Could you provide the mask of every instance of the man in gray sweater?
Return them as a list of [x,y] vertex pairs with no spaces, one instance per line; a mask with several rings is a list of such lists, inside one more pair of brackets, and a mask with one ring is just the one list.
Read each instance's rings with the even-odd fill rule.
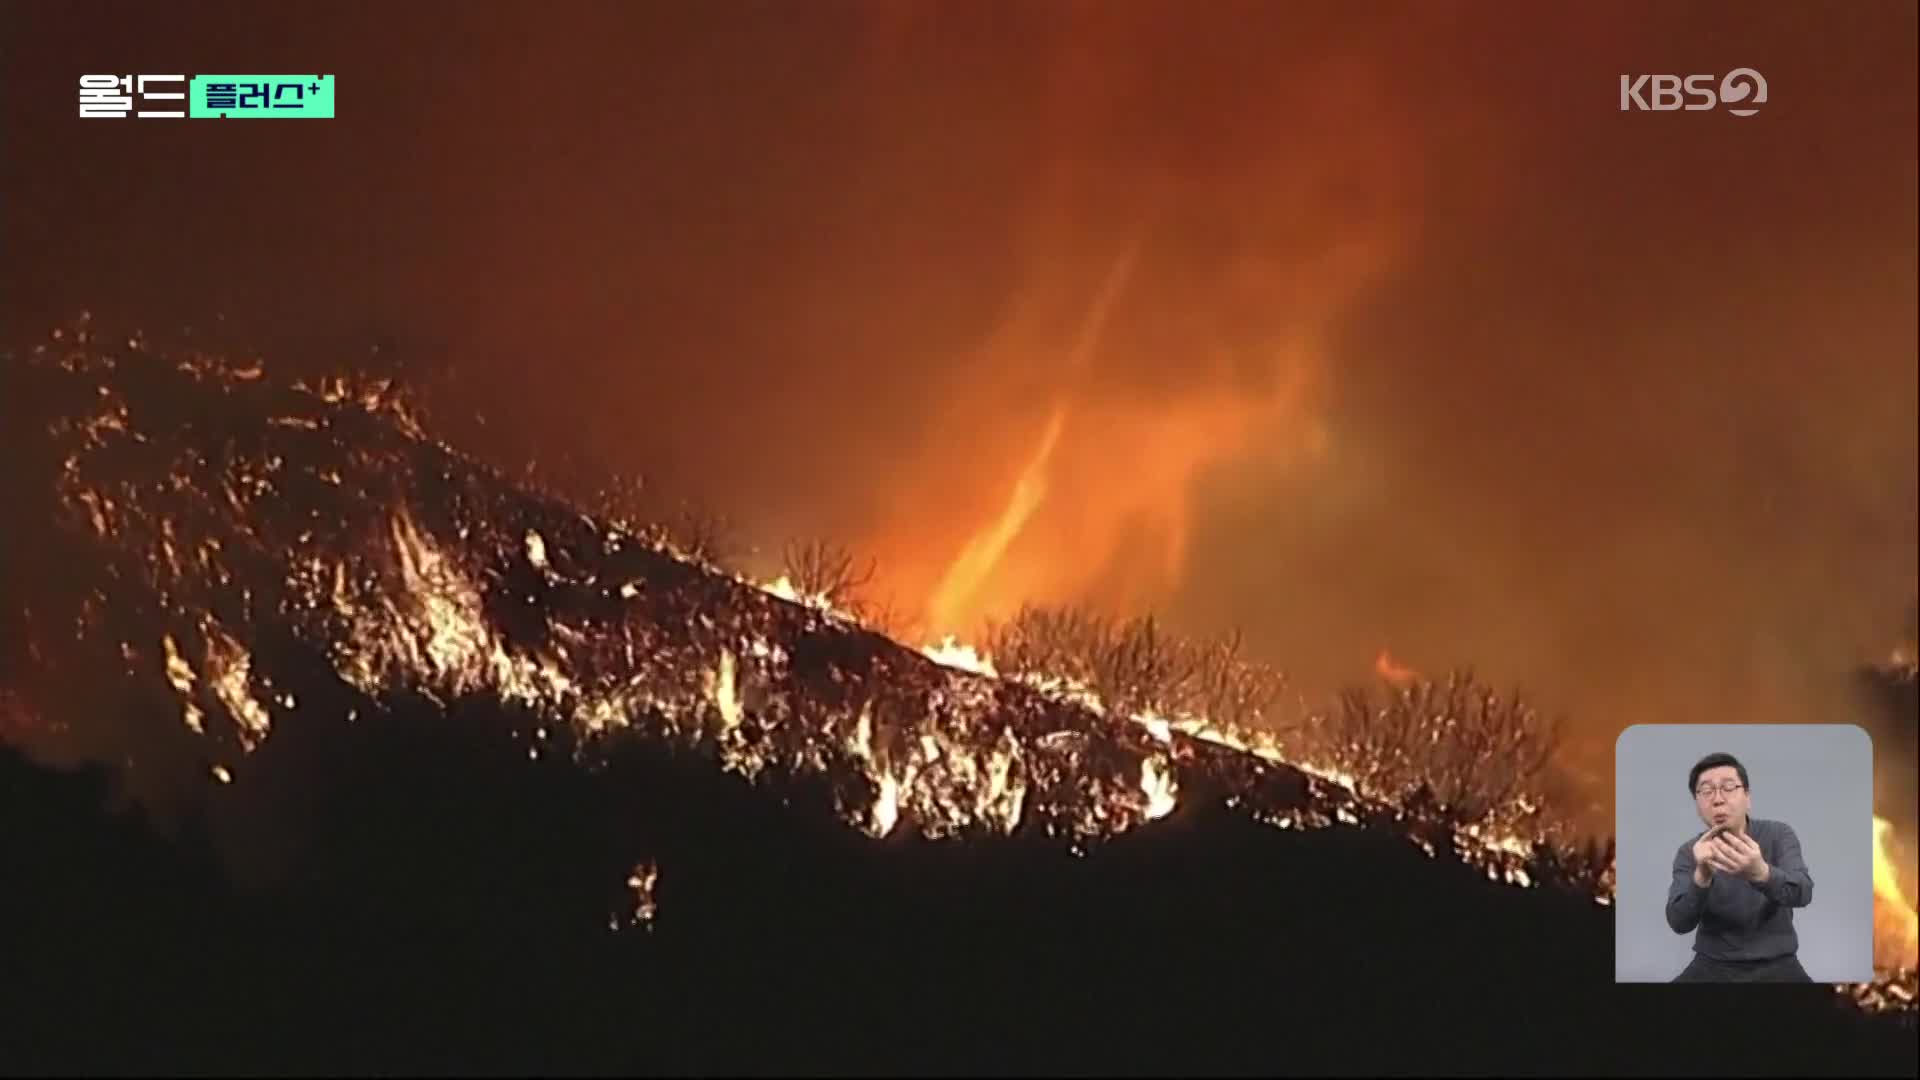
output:
[[1706,831],[1679,846],[1666,905],[1667,921],[1676,933],[1696,932],[1693,960],[1674,982],[1811,982],[1797,958],[1798,938],[1793,926],[1793,909],[1810,905],[1814,887],[1794,830],[1787,823],[1750,818],[1750,788],[1746,770],[1731,754],[1711,753],[1690,769],[1688,786]]

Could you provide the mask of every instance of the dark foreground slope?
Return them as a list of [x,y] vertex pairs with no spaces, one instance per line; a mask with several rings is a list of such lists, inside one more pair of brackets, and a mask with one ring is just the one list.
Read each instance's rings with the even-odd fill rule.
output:
[[[8,1071],[704,1072],[889,1071],[1507,1073],[1915,1074],[1915,1037],[1901,1017],[1863,1015],[1821,986],[1727,989],[1611,986],[1609,910],[1561,892],[1501,887],[1467,866],[1429,860],[1403,841],[1348,827],[1286,833],[1198,804],[1121,837],[1087,859],[1016,840],[876,843],[831,820],[798,814],[761,788],[635,744],[598,772],[533,762],[473,716],[402,710],[375,725],[318,730],[263,767],[278,789],[221,788],[208,813],[166,839],[137,817],[107,812],[104,774],[64,775],[0,754],[1,1059]],[[256,814],[275,820],[282,868],[271,882],[229,885],[211,837]],[[652,923],[632,924],[627,860],[640,849],[657,868]]]

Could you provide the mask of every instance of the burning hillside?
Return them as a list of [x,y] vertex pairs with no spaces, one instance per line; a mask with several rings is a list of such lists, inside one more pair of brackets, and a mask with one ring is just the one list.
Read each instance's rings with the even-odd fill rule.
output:
[[[19,516],[56,523],[48,534],[8,538],[17,635],[4,674],[17,685],[19,741],[129,762],[150,776],[178,764],[216,782],[245,783],[250,756],[290,724],[370,721],[397,701],[488,702],[510,715],[527,759],[569,756],[592,770],[633,740],[691,753],[799,803],[809,800],[870,837],[1008,837],[1086,852],[1176,812],[1224,810],[1288,830],[1347,824],[1407,838],[1430,856],[1456,856],[1496,881],[1572,892],[1600,906],[1611,899],[1611,860],[1544,829],[1523,795],[1465,818],[1444,799],[1372,796],[1347,761],[1317,761],[1244,717],[1122,707],[1081,671],[995,673],[992,661],[955,642],[916,651],[785,583],[756,584],[682,551],[658,528],[586,514],[561,497],[525,489],[433,437],[391,381],[347,374],[288,381],[251,362],[157,354],[136,341],[108,345],[81,334],[9,360],[6,434]],[[653,922],[663,870],[649,859],[632,864],[628,925]],[[1846,993],[1870,1008],[1913,1008],[1911,957],[1906,971]],[[176,719],[162,731],[110,726],[159,703]]]
[[[528,754],[626,732],[697,748],[746,778],[831,777],[840,816],[879,837],[904,826],[929,837],[1033,829],[1081,846],[1168,814],[1184,789],[1214,784],[1254,814],[1283,825],[1409,817],[1407,811],[1357,797],[1347,776],[1287,757],[1274,738],[1194,716],[1112,715],[1078,679],[1002,677],[962,645],[907,649],[780,581],[763,587],[676,552],[670,539],[632,523],[597,520],[554,498],[526,492],[427,435],[387,382],[346,378],[284,385],[261,369],[198,356],[172,362],[133,348],[116,358],[85,342],[39,352],[24,365],[25,399],[59,403],[49,449],[65,556],[84,545],[63,611],[44,600],[30,612],[29,647],[56,669],[104,651],[132,678],[172,689],[183,731],[207,741],[211,762],[229,776],[244,771],[244,756],[300,710],[337,707],[298,699],[262,647],[309,649],[336,675],[347,715],[402,691],[446,701],[478,695],[526,709]],[[1491,819],[1453,837],[1492,876],[1527,882],[1533,839],[1493,832]],[[78,652],[52,648],[65,624],[76,628]]]

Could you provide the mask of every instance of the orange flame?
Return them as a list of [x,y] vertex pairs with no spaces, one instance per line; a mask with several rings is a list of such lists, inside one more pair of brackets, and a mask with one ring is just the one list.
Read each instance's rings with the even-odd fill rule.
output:
[[931,606],[932,620],[939,626],[953,626],[962,618],[961,613],[973,600],[1012,542],[1021,532],[1046,495],[1048,466],[1065,424],[1068,409],[1062,406],[1055,410],[1032,458],[1016,483],[1006,506],[998,518],[971,539],[948,569],[935,594]]
[[1396,663],[1387,649],[1382,649],[1375,661],[1374,670],[1379,677],[1388,683],[1397,687],[1407,686],[1420,680],[1420,673],[1413,669]]
[[1920,918],[1912,901],[1903,895],[1899,885],[1895,858],[1889,850],[1889,841],[1894,831],[1890,822],[1876,815],[1873,824],[1874,839],[1873,878],[1875,899],[1874,920],[1874,950],[1876,967],[1911,969],[1920,966]]

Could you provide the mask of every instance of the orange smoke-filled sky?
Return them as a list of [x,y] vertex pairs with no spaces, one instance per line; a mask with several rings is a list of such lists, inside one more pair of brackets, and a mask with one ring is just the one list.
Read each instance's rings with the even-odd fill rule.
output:
[[[1849,667],[1892,648],[1916,597],[1915,14],[1912,4],[1545,7],[1259,3],[833,4],[544,4],[454,26],[440,9],[362,5],[288,15],[249,5],[5,9],[0,220],[7,325],[38,326],[82,308],[156,332],[224,312],[230,337],[283,351],[362,346],[373,335],[454,372],[500,456],[580,457],[595,471],[637,471],[726,511],[769,553],[790,536],[827,536],[878,556],[881,588],[933,628],[960,627],[1029,599],[1158,611],[1196,633],[1235,627],[1312,693],[1368,676],[1381,650],[1418,671],[1468,663],[1570,715],[1597,775],[1626,725],[1654,719],[1840,719]],[[78,121],[73,87],[84,72],[313,71],[337,75],[338,120],[276,125]],[[1621,72],[1722,72],[1745,65],[1770,79],[1761,114],[1620,112]]]

